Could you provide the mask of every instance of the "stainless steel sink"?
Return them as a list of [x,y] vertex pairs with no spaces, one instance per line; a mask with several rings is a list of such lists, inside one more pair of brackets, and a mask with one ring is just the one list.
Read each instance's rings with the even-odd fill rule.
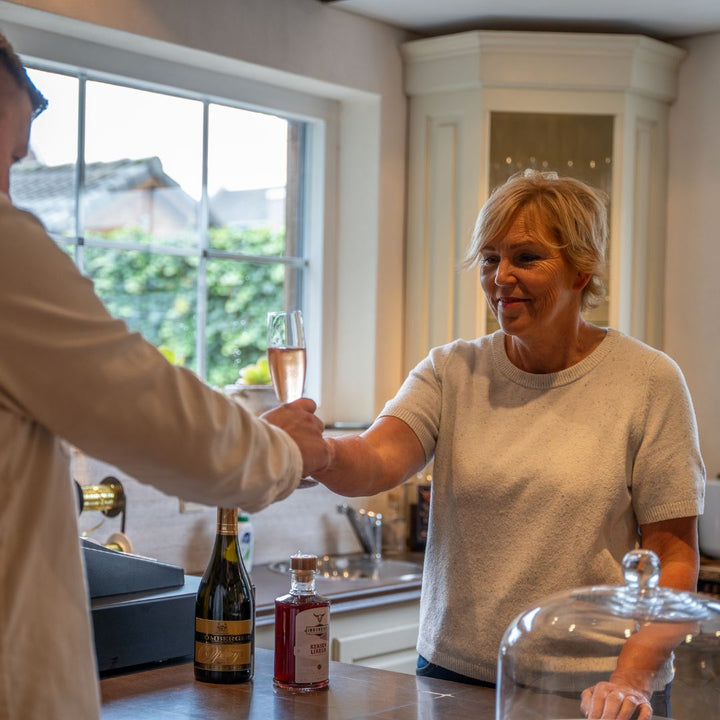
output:
[[[415,562],[397,559],[384,558],[376,560],[369,556],[360,554],[349,554],[347,555],[331,555],[319,556],[316,579],[320,581],[327,580],[415,580],[422,578],[422,565]],[[290,564],[288,560],[269,564],[269,569],[277,573],[290,574]]]

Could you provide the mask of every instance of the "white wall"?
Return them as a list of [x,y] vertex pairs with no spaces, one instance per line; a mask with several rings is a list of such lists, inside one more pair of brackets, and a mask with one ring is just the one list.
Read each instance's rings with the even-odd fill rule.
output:
[[668,206],[668,236],[666,266],[665,350],[678,362],[686,376],[694,401],[698,419],[702,451],[710,478],[720,474],[720,58],[720,34],[694,37],[679,44],[689,52],[680,67],[678,96],[670,115],[670,144]]

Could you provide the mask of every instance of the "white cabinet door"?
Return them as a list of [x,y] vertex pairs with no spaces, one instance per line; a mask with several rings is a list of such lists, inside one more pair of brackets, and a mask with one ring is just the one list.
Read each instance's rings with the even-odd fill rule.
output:
[[333,637],[331,643],[331,659],[343,662],[410,674],[414,674],[417,660],[416,645],[419,625],[415,622],[407,625],[389,627],[356,635],[348,635],[340,637]]
[[[330,633],[331,641],[331,660],[406,673],[414,675],[417,657],[416,646],[419,623],[419,600],[411,600],[333,614],[331,605]],[[256,628],[256,647],[274,649],[274,624]]]

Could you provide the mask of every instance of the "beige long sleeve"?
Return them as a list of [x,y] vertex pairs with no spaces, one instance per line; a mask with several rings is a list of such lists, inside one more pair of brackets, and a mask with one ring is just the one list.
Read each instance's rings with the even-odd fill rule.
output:
[[37,423],[96,458],[112,463],[140,481],[147,482],[170,494],[209,504],[238,504],[253,512],[289,494],[299,484],[303,460],[293,440],[283,431],[260,420],[234,402],[205,385],[191,371],[173,366],[139,334],[129,332],[124,322],[112,318],[94,292],[91,282],[80,274],[67,256],[53,243],[35,217],[14,209],[5,196],[0,199],[0,349],[0,404],[13,413]]

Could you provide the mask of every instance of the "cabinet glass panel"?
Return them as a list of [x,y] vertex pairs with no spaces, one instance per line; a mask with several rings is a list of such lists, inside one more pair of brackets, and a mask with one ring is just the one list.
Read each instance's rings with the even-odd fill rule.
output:
[[[605,192],[609,202],[611,187],[613,135],[613,116],[566,114],[492,112],[490,126],[490,152],[489,187],[494,188],[503,183],[512,175],[529,168],[545,171],[554,171],[563,176],[571,176]],[[587,319],[598,325],[608,326],[608,301],[606,297],[603,303],[585,314]],[[487,333],[498,329],[497,320],[488,307],[486,322]]]

